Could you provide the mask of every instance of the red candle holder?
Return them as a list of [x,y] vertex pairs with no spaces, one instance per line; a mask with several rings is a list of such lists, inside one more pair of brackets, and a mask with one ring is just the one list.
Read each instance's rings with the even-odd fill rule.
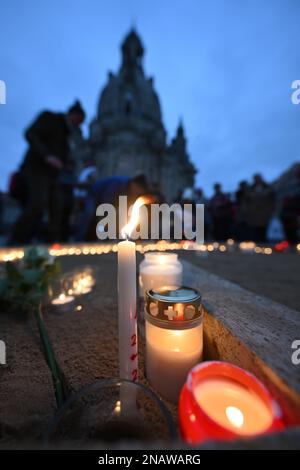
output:
[[[267,434],[284,429],[281,409],[261,382],[252,374],[232,364],[218,361],[208,361],[194,367],[190,372],[186,382],[181,392],[179,402],[179,421],[181,437],[190,444],[198,444],[208,440],[219,440],[228,441],[240,438],[254,437],[257,435]],[[195,393],[196,387],[210,379],[225,379],[235,383],[253,394],[261,400],[267,408],[271,416],[270,425],[267,429],[262,432],[247,434],[231,430],[216,421],[199,403],[196,398]]]

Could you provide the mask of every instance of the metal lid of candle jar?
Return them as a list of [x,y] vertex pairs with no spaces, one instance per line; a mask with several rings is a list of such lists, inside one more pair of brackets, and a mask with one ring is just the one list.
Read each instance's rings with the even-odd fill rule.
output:
[[149,290],[146,294],[145,312],[147,320],[157,326],[170,329],[186,329],[191,328],[199,324],[203,319],[203,314],[201,300],[201,295],[196,289],[183,286],[178,288],[164,288],[156,290]]

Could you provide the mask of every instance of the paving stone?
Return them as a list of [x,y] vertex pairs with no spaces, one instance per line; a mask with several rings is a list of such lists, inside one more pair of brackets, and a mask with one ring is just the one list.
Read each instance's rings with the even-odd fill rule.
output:
[[53,387],[52,378],[42,352],[39,337],[34,318],[29,316],[27,319],[6,314],[0,314],[0,338],[6,342],[6,366],[0,365],[0,443],[12,439],[20,439],[27,438],[28,434],[34,438],[39,438],[45,430],[56,409],[56,402]]

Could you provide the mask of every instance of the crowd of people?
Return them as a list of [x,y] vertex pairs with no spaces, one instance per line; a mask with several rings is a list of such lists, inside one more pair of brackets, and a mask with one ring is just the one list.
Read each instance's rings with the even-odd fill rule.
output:
[[269,241],[279,241],[284,239],[293,244],[299,243],[300,219],[300,174],[298,191],[294,194],[279,201],[273,187],[266,183],[260,174],[254,174],[252,182],[241,181],[237,190],[232,194],[228,194],[222,191],[222,186],[218,182],[214,186],[214,195],[206,200],[202,189],[196,189],[190,196],[181,198],[181,202],[188,202],[201,203],[205,205],[205,240],[224,241],[232,237],[238,241],[247,240],[262,243]]
[[[103,179],[94,161],[87,157],[77,176],[76,163],[72,158],[70,138],[73,131],[78,131],[85,118],[85,111],[77,100],[66,113],[42,112],[26,131],[25,136],[28,143],[28,149],[19,170],[12,175],[10,183],[10,194],[18,201],[21,208],[21,214],[14,226],[8,240],[8,245],[24,245],[33,241],[58,242],[96,240],[96,207],[102,203],[110,203],[116,206],[119,195],[127,195],[129,206],[139,195],[152,194],[153,202],[163,203],[163,197],[158,187],[148,187],[146,176],[141,174],[130,177],[115,176]],[[221,241],[233,238],[240,240],[252,240],[258,242],[265,242],[271,221],[281,224],[283,233],[278,238],[286,238],[292,243],[297,243],[299,238],[300,194],[283,201],[279,210],[275,194],[271,186],[266,183],[260,175],[255,174],[252,182],[242,181],[234,195],[224,193],[220,183],[214,184],[214,194],[210,199],[206,199],[201,189],[184,191],[175,202],[205,203],[205,239]]]

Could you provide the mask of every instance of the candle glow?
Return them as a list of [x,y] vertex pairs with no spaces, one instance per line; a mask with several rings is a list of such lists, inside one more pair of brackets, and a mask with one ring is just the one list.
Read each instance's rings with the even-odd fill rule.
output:
[[142,206],[151,202],[152,200],[151,198],[144,196],[142,196],[137,199],[133,205],[129,222],[121,229],[121,235],[123,239],[129,238],[134,229],[135,229],[139,222],[139,211]]
[[254,376],[248,372],[232,364],[219,361],[209,361],[198,365],[191,370],[181,393],[179,403],[179,417],[181,434],[184,440],[192,444],[198,444],[206,440],[232,440],[241,437],[251,437],[283,429],[282,413],[278,405],[261,382]]

